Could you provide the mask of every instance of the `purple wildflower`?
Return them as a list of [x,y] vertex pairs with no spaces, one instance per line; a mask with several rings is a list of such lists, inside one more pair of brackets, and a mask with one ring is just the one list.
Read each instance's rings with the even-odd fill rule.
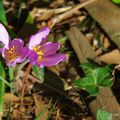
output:
[[17,64],[15,63],[20,63],[24,61],[27,56],[29,52],[29,49],[27,47],[23,47],[24,43],[22,39],[16,38],[11,41],[10,36],[9,37],[8,33],[5,28],[1,23],[0,25],[0,42],[2,43],[3,47],[1,49],[2,55],[3,57],[6,61],[7,66],[14,66]]
[[65,61],[66,57],[66,55],[64,54],[56,53],[60,46],[59,43],[55,42],[57,43],[54,43],[50,42],[44,43],[45,38],[46,38],[50,31],[51,30],[47,27],[39,31],[34,36],[33,34],[30,38],[29,44],[28,42],[28,47],[30,50],[28,57],[30,62],[30,63],[34,65],[35,64],[39,66],[40,67],[47,66],[51,66],[55,65],[60,62],[63,61]]

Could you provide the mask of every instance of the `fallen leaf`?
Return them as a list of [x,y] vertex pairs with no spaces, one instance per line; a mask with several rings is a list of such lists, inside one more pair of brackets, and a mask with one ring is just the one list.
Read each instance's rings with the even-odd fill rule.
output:
[[98,59],[105,63],[110,64],[120,64],[120,51],[117,49],[116,49],[112,51],[103,55],[99,56]]

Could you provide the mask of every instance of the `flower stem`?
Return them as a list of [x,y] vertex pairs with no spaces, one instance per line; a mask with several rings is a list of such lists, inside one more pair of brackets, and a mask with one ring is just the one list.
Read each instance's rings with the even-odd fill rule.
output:
[[20,99],[21,107],[25,106],[24,105],[23,100],[24,102],[24,97],[25,91],[27,84],[28,78],[32,65],[30,63],[27,68],[25,77],[23,86],[21,91],[21,95]]

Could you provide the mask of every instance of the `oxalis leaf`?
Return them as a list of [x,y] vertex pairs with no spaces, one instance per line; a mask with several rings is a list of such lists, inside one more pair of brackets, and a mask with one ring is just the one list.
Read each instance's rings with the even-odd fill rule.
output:
[[99,67],[92,66],[92,65],[85,64],[81,66],[85,71],[86,75],[85,77],[81,79],[75,80],[73,84],[77,87],[81,89],[85,89],[86,91],[90,93],[90,95],[95,96],[99,91],[99,87],[111,87],[112,83],[113,83],[111,71],[111,66]]
[[97,120],[112,120],[112,113],[102,110],[98,110],[97,115]]

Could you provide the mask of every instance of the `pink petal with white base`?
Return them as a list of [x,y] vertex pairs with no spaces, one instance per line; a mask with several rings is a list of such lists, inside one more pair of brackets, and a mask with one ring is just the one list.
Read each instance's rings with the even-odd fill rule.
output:
[[9,44],[10,37],[9,37],[8,33],[3,25],[0,23],[0,42],[1,42],[6,46],[10,45]]
[[47,27],[45,28],[44,28],[39,31],[34,35],[33,34],[30,38],[30,40],[28,44],[29,49],[33,50],[32,49],[33,47],[38,45],[46,38],[50,31],[51,30]]

